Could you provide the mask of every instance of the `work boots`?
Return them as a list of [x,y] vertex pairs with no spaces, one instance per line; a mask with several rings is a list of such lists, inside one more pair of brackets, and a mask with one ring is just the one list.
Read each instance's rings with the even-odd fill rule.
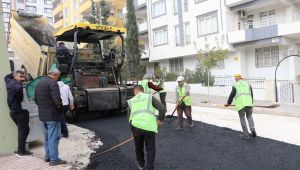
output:
[[257,135],[255,129],[251,129],[250,132],[251,130],[252,137],[254,137],[254,139]]

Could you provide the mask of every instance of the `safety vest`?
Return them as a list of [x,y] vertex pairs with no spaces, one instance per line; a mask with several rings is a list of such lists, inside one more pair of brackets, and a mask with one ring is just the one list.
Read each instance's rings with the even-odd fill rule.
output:
[[143,80],[138,82],[138,84],[142,86],[144,89],[144,93],[151,94],[152,93],[151,88],[148,87],[148,84],[149,80],[145,79]]
[[153,107],[152,102],[152,95],[143,93],[140,93],[128,101],[128,104],[131,111],[129,119],[129,123],[130,121],[132,125],[133,126],[140,129],[153,132],[158,133],[158,129],[157,120],[155,114],[156,109]]
[[[186,84],[188,83],[184,83],[182,87],[177,86],[176,89],[176,91],[179,97],[179,101],[177,102],[180,102],[182,98],[186,95],[186,89],[188,85]],[[192,102],[191,98],[190,96],[186,96],[183,100],[184,104],[187,106],[191,106]]]
[[[156,82],[156,85],[162,88],[164,90],[159,91],[159,93],[165,93],[166,91],[164,88],[164,81],[163,80],[158,80],[160,81]],[[161,81],[162,81],[162,84],[160,85],[159,86],[160,82]]]
[[235,100],[236,110],[239,111],[245,107],[248,106],[252,107],[253,105],[253,103],[251,93],[250,86],[248,82],[241,80],[239,80],[234,86],[236,90]]

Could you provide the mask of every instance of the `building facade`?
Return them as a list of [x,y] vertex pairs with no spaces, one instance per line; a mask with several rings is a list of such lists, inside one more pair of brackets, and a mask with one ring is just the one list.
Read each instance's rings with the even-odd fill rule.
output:
[[[60,29],[76,23],[78,22],[82,22],[86,21],[86,17],[90,15],[92,8],[92,0],[55,0],[53,1],[53,5],[54,27],[56,29]],[[125,0],[108,0],[104,1],[107,2],[111,7],[110,16],[107,21],[108,21],[110,25],[122,27],[124,27],[123,10],[125,4]]]
[[9,44],[10,22],[10,15],[11,15],[10,11],[12,10],[19,11],[24,11],[39,14],[44,16],[48,18],[49,23],[53,23],[52,7],[52,3],[51,0],[2,0],[1,3],[3,11],[4,24],[7,40],[8,45]]
[[[154,73],[154,67],[158,65],[166,68],[168,72],[175,72],[182,75],[186,69],[193,70],[199,63],[197,57],[200,49],[204,49],[207,44],[210,48],[218,46],[229,51],[225,59],[218,62],[218,66],[211,70],[214,77],[232,75],[236,73],[240,73],[247,77],[258,77],[264,80],[263,87],[265,89],[269,88],[264,95],[266,100],[275,100],[275,85],[274,81],[275,77],[275,70],[278,63],[288,55],[300,53],[300,30],[298,29],[300,25],[300,0],[225,0],[135,0],[136,14],[139,26],[140,38],[140,42],[144,45],[145,53],[142,54],[142,60],[146,60],[147,72]],[[290,57],[282,62],[278,68],[277,73],[277,80],[279,101],[290,102],[300,102],[299,86],[300,76],[300,58],[296,57]],[[138,4],[145,4],[143,8]],[[147,26],[146,30],[143,26]]]

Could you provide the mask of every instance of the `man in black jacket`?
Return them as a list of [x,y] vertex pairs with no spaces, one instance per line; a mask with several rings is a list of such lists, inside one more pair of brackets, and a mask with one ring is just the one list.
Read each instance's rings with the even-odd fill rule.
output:
[[50,162],[49,165],[52,166],[58,165],[67,163],[63,160],[58,157],[58,148],[59,142],[61,135],[61,121],[65,118],[61,109],[62,107],[62,100],[60,96],[60,91],[58,86],[57,81],[60,75],[60,71],[56,68],[51,68],[48,73],[48,75],[43,78],[37,85],[35,91],[35,101],[38,106],[39,114],[39,119],[43,122],[43,126],[45,142],[45,153],[46,151],[45,160],[46,162]]
[[23,82],[25,78],[25,74],[23,71],[19,70],[17,71],[9,74],[5,76],[5,79],[7,91],[7,101],[10,111],[10,115],[12,119],[17,126],[18,132],[18,148],[16,152],[17,156],[31,155],[32,153],[28,151],[26,151],[25,147],[27,138],[30,130],[29,125],[29,112],[25,109],[23,109],[21,104],[23,100],[24,96],[23,91],[23,87],[22,80]]

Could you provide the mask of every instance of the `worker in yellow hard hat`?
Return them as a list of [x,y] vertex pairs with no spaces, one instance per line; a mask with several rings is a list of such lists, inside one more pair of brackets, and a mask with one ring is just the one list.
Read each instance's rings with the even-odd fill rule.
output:
[[250,129],[253,138],[257,136],[255,129],[252,115],[253,107],[253,93],[251,85],[247,82],[243,80],[243,78],[241,74],[235,74],[234,77],[236,82],[233,87],[227,102],[227,104],[223,105],[227,107],[227,106],[231,105],[234,97],[235,99],[236,110],[238,111],[241,124],[243,131],[242,137],[249,137],[249,134],[247,126],[245,119],[245,115],[246,115]]

